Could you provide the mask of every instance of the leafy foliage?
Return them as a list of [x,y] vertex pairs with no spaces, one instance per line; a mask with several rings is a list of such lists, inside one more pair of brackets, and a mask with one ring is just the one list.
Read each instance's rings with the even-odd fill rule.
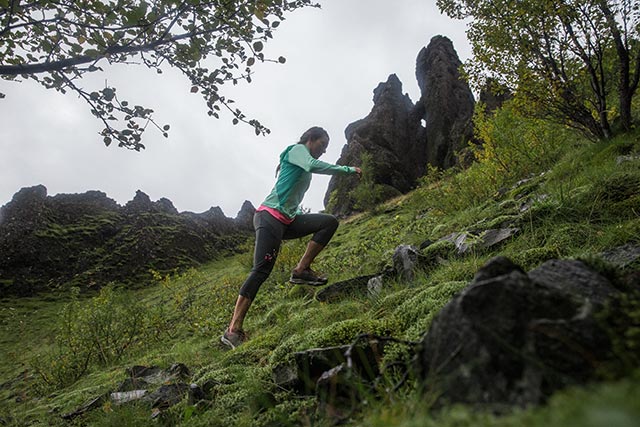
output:
[[[218,118],[222,107],[233,115],[233,124],[244,122],[254,127],[257,135],[270,132],[259,121],[247,118],[241,110],[232,106],[234,101],[221,94],[220,86],[229,82],[236,84],[241,80],[251,81],[252,67],[258,62],[270,61],[284,63],[286,58],[268,59],[263,52],[264,46],[287,13],[312,4],[310,0],[226,0],[204,1],[185,0],[45,1],[28,2],[13,0],[0,0],[0,77],[10,80],[33,79],[46,88],[74,92],[87,102],[93,115],[102,121],[104,128],[101,133],[106,146],[117,140],[119,146],[137,150],[142,149],[141,136],[150,123],[168,137],[169,125],[160,126],[152,118],[153,109],[138,105],[132,105],[108,85],[101,89],[84,89],[79,82],[85,74],[103,70],[104,64],[135,63],[161,73],[165,65],[177,69],[189,79],[192,93],[199,92],[206,103],[209,115]],[[123,119],[127,125],[119,130],[113,123]]]
[[[488,77],[535,104],[546,116],[559,120],[595,138],[609,138],[613,133],[611,117],[619,117],[623,129],[630,130],[632,125],[632,100],[636,92],[640,75],[640,10],[637,2],[632,0],[573,0],[560,2],[545,0],[524,1],[512,0],[437,0],[438,7],[449,16],[459,19],[471,18],[467,35],[473,49],[474,59],[466,64],[467,71],[479,85]],[[614,112],[610,105],[615,99],[612,94],[617,96],[618,110]]]

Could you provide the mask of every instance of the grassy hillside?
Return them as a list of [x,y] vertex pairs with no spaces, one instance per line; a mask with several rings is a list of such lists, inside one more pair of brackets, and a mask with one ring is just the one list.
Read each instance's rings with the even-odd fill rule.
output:
[[[445,244],[436,248],[444,260],[426,269],[412,285],[399,281],[385,287],[377,297],[355,294],[332,303],[321,303],[313,298],[317,289],[287,284],[288,275],[304,249],[305,240],[285,243],[272,276],[262,287],[245,323],[251,339],[239,349],[228,351],[219,344],[219,337],[229,320],[238,289],[250,267],[252,250],[178,275],[157,277],[157,286],[135,292],[111,285],[96,295],[76,294],[50,295],[45,298],[3,300],[0,305],[0,425],[87,425],[98,426],[151,425],[227,426],[329,425],[330,421],[316,415],[316,398],[301,398],[274,386],[271,370],[298,350],[350,343],[360,332],[387,335],[414,342],[424,334],[434,316],[489,258],[499,254],[509,257],[528,270],[551,258],[581,258],[601,266],[596,254],[626,243],[640,243],[640,159],[617,163],[618,156],[640,156],[640,131],[606,143],[591,143],[568,131],[529,121],[510,120],[509,132],[495,130],[508,111],[483,127],[489,142],[485,151],[476,153],[479,161],[464,171],[431,171],[415,191],[344,221],[315,268],[329,274],[332,282],[383,270],[398,243],[418,245],[427,240],[434,241],[450,233],[491,228],[507,223],[517,226],[520,233],[499,247],[459,256]],[[561,391],[545,406],[499,416],[458,406],[430,414],[428,396],[419,395],[412,380],[390,392],[398,378],[388,374],[377,398],[365,399],[347,424],[357,426],[636,426],[640,417],[640,373],[637,354],[628,353],[623,374],[603,373],[603,381],[586,388]],[[185,399],[152,421],[150,409],[143,405],[103,405],[68,423],[60,417],[100,394],[114,390],[125,377],[125,368],[136,365],[167,367],[176,362],[184,363],[191,369],[191,382],[210,385],[211,403],[192,405]],[[640,344],[640,308],[631,306],[627,349]],[[403,358],[400,346],[388,358]],[[523,213],[523,203],[532,205]]]

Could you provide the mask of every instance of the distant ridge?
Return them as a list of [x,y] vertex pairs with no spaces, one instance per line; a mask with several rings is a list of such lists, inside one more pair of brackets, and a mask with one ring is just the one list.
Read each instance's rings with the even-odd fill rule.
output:
[[141,283],[152,278],[152,271],[166,273],[197,265],[235,251],[252,233],[251,217],[256,209],[246,200],[235,219],[226,217],[220,207],[213,207],[204,213],[178,212],[170,200],[162,198],[154,202],[143,191],[138,191],[132,200],[121,206],[101,191],[90,191],[80,194],[60,194],[48,197],[46,186],[39,185],[20,189],[8,204],[0,207],[0,297],[11,295],[24,296],[69,285],[78,286],[84,289],[103,285],[113,281],[126,284]]

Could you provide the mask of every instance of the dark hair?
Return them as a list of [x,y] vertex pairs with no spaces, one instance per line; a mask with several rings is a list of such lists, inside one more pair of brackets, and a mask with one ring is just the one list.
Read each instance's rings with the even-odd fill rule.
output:
[[[297,143],[298,144],[305,144],[309,141],[315,141],[321,138],[325,138],[329,141],[329,136],[326,130],[318,126],[314,126],[304,132]],[[278,164],[275,174],[276,178],[280,169],[280,164]]]
[[310,140],[314,141],[321,138],[325,138],[329,139],[328,133],[322,127],[314,126],[309,129],[303,133],[298,142],[298,144],[304,144]]

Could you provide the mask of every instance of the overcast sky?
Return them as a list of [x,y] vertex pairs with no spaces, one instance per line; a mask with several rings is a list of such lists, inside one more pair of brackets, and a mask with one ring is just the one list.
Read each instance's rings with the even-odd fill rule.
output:
[[[322,9],[308,8],[289,14],[265,48],[265,54],[271,57],[286,56],[285,65],[267,63],[258,65],[252,83],[223,87],[224,94],[236,100],[247,116],[256,118],[273,131],[268,137],[257,136],[248,125],[232,126],[230,115],[222,114],[220,121],[207,116],[205,103],[199,95],[191,93],[188,79],[173,71],[159,75],[142,67],[129,66],[105,67],[105,73],[92,75],[84,84],[85,89],[101,89],[106,81],[117,88],[120,99],[154,108],[157,123],[172,125],[169,139],[149,128],[142,139],[147,149],[139,152],[104,145],[100,136],[101,125],[90,113],[87,105],[73,94],[63,95],[30,82],[17,83],[0,80],[0,92],[7,94],[0,102],[0,205],[5,205],[20,188],[41,184],[47,187],[49,195],[100,190],[122,205],[133,198],[139,188],[155,201],[163,197],[170,199],[179,211],[202,212],[219,205],[227,216],[235,217],[243,202],[248,199],[256,208],[272,188],[279,154],[288,145],[296,142],[305,130],[314,125],[324,126],[332,139],[323,160],[335,164],[345,143],[344,130],[348,124],[365,117],[372,108],[373,89],[395,72],[414,103],[420,97],[415,75],[415,62],[418,52],[437,34],[451,39],[461,60],[469,59],[470,49],[464,33],[465,25],[440,14],[433,0],[321,0]],[[302,205],[314,211],[321,211],[329,177],[315,175]]]

